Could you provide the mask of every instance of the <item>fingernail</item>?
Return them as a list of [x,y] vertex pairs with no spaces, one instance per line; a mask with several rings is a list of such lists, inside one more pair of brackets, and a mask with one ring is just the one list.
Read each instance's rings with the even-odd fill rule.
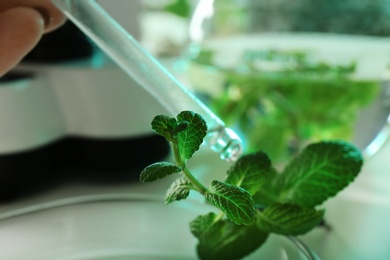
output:
[[49,12],[47,12],[44,8],[38,7],[33,8],[38,11],[42,17],[44,21],[44,27],[47,28],[48,28],[48,27],[52,21],[52,17],[50,16]]

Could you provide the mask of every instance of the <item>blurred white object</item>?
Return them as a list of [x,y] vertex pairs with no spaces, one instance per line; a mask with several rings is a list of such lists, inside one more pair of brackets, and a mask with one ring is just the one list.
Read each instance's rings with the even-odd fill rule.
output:
[[34,74],[24,78],[12,80],[8,82],[2,82],[0,89],[0,119],[1,123],[0,132],[1,141],[0,150],[0,154],[8,154],[17,152],[23,150],[27,150],[44,145],[60,138],[65,134],[65,123],[62,119],[62,112],[55,98],[55,94],[46,76],[47,75]]
[[98,0],[97,2],[121,25],[124,29],[136,39],[140,39],[141,35],[141,24],[142,8],[143,8],[142,4],[143,0]]

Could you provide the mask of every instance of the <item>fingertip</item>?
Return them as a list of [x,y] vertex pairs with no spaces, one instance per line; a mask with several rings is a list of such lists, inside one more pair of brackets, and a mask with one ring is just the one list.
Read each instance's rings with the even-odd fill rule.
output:
[[39,12],[41,15],[44,21],[45,25],[45,33],[50,32],[56,29],[61,26],[65,23],[66,19],[65,15],[59,10],[56,8],[52,6],[46,6],[46,8],[39,7],[35,7],[35,10]]
[[16,7],[0,13],[0,76],[4,75],[9,70],[17,64],[38,42],[45,30],[45,24],[44,20],[39,12],[32,8],[20,7]]

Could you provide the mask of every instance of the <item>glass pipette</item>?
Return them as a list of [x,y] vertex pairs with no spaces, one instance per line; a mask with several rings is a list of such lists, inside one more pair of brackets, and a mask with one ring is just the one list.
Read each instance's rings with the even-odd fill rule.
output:
[[184,110],[190,110],[200,114],[206,120],[208,127],[208,133],[203,143],[219,154],[222,159],[229,161],[234,161],[242,154],[242,144],[240,138],[230,128],[226,128],[224,123],[190,91],[179,81],[154,57],[146,50],[119,24],[94,0],[52,0],[55,5],[120,67],[124,71],[140,85],[144,88],[171,113],[175,115]]

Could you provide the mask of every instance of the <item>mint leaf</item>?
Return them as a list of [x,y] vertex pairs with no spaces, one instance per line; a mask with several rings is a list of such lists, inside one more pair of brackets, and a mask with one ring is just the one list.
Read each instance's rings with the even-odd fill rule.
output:
[[217,216],[213,213],[208,214],[203,216],[199,216],[190,223],[191,232],[198,238],[199,242],[197,246],[197,250],[199,258],[204,260],[208,259],[212,260],[219,259],[240,259],[248,255],[257,249],[266,241],[269,234],[257,228],[255,223],[248,225],[236,225],[228,220],[222,220],[216,221]]
[[151,182],[169,175],[180,172],[181,170],[182,169],[174,164],[167,162],[158,162],[148,166],[141,172],[140,177],[140,181],[143,182]]
[[182,111],[177,117],[178,123],[186,123],[186,129],[178,133],[178,143],[180,155],[182,159],[190,159],[194,153],[198,150],[200,146],[203,142],[203,138],[207,135],[207,126],[205,121],[200,115],[190,111]]
[[190,229],[193,235],[198,238],[202,238],[207,240],[211,242],[211,243],[215,241],[221,236],[222,232],[219,231],[223,231],[222,230],[221,226],[223,225],[223,221],[217,221],[217,215],[212,212],[205,215],[201,215],[197,217],[197,218],[190,222]]
[[174,139],[174,130],[177,124],[176,119],[165,115],[156,115],[152,121],[152,129],[158,134],[164,137],[165,137],[168,142],[172,142]]
[[255,210],[254,203],[249,193],[245,190],[239,187],[229,184],[214,180],[211,184],[208,191],[204,195],[207,202],[213,205],[223,211],[230,220],[239,225],[247,225],[252,223],[254,219],[255,215]]
[[279,188],[273,185],[278,178],[280,174],[277,172],[275,168],[271,168],[270,171],[270,175],[269,177],[258,191],[253,195],[252,194],[252,199],[254,200],[256,207],[261,208],[275,204],[279,203],[279,191],[276,189]]
[[256,193],[260,189],[261,189],[267,179],[269,178],[272,173],[271,166],[271,162],[268,156],[263,152],[258,152],[251,154],[245,155],[238,159],[231,168],[227,172],[228,176],[225,182],[233,185],[238,186],[246,190],[252,195]]
[[280,191],[279,202],[309,207],[313,207],[322,203],[329,198],[335,195],[353,181],[360,171],[363,163],[362,155],[359,150],[350,144],[342,141],[331,141],[327,142],[322,142],[309,145],[300,155],[289,162],[284,171],[277,179],[273,186]]
[[322,210],[317,211],[316,209],[312,208],[302,207],[294,205],[282,204],[270,206],[263,211],[257,213],[256,223],[258,227],[266,232],[281,234],[286,235],[300,235],[305,233],[309,231],[318,225],[321,221],[323,219],[324,211]]
[[167,192],[165,199],[166,204],[170,204],[169,203],[187,198],[189,194],[191,189],[193,189],[193,185],[192,184],[187,178],[183,177],[176,180],[176,181],[172,183]]

